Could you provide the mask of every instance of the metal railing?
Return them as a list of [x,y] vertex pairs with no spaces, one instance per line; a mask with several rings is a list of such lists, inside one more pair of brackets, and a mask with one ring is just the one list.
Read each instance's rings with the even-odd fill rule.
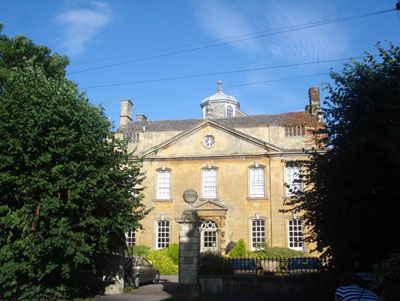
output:
[[317,273],[322,270],[322,265],[318,258],[314,257],[308,257],[298,256],[286,258],[263,258],[263,259],[252,257],[240,257],[230,258],[217,254],[203,254],[200,256],[199,267],[199,275],[220,275],[243,274],[268,275],[283,275],[302,274]]

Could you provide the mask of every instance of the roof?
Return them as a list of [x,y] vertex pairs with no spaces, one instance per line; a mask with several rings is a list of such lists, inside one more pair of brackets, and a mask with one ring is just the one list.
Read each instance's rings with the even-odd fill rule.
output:
[[210,96],[205,98],[201,103],[201,106],[204,106],[207,102],[212,101],[217,101],[226,102],[226,101],[235,103],[239,104],[238,103],[237,99],[233,96],[229,95],[227,95],[221,91],[218,91],[218,92]]
[[[299,124],[303,124],[314,120],[312,116],[306,111],[297,112],[276,114],[248,115],[250,116],[235,117],[212,119],[213,122],[217,123],[229,128],[259,127],[273,125],[283,125],[291,122]],[[124,126],[119,127],[118,131],[135,131],[139,132],[146,131],[180,131],[187,130],[196,126],[204,121],[204,119],[183,119],[181,120],[170,120],[148,121],[133,121]]]
[[236,104],[239,108],[239,103],[235,97],[230,95],[225,95],[227,94],[223,93],[222,84],[221,80],[218,80],[218,86],[217,93],[205,98],[201,103],[200,106],[203,107],[209,103],[210,102],[228,102]]

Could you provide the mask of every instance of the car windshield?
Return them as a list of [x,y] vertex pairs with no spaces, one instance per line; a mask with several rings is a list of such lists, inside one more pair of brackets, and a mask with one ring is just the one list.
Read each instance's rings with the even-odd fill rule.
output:
[[136,258],[136,266],[144,266],[143,262],[141,258]]
[[147,259],[143,258],[142,257],[143,265],[146,266],[150,266],[151,265]]

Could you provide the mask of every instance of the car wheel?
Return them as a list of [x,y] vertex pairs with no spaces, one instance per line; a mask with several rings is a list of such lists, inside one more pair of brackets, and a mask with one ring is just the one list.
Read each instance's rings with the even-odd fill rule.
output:
[[155,284],[158,284],[160,280],[160,274],[157,272],[154,277],[152,282]]
[[133,282],[133,287],[135,288],[139,288],[140,284],[140,279],[138,275],[136,275],[135,277],[134,275]]

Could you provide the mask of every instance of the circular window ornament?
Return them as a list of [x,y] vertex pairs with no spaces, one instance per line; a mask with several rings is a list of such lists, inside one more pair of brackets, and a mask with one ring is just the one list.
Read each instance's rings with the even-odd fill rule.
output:
[[209,135],[205,136],[203,141],[204,145],[208,148],[210,148],[214,145],[215,141],[215,139],[212,135]]

